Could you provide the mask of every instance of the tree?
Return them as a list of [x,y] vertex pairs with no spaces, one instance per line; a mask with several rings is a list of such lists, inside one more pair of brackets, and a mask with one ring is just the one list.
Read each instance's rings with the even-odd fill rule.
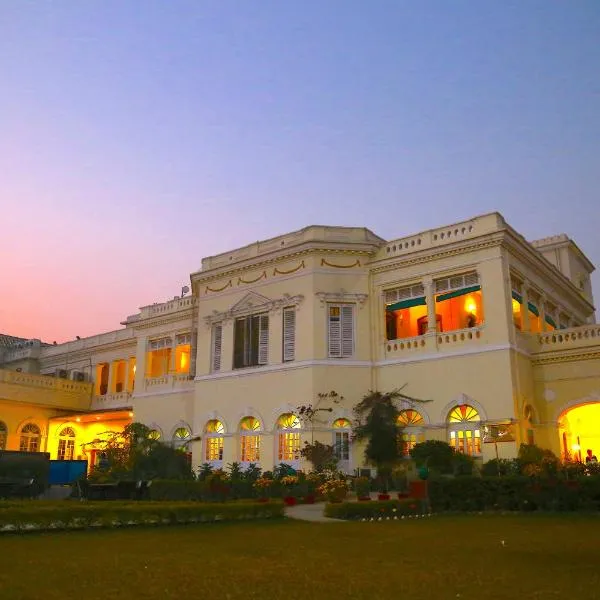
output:
[[317,472],[321,472],[328,468],[335,469],[338,462],[333,445],[325,444],[318,441],[315,441],[311,443],[305,442],[303,447],[300,452],[303,458],[307,459],[313,465],[313,469]]
[[400,451],[398,445],[398,439],[401,429],[398,425],[398,417],[401,409],[397,406],[398,401],[405,401],[412,404],[426,402],[406,395],[400,389],[385,393],[377,391],[369,391],[354,408],[355,421],[354,436],[356,440],[366,440],[365,457],[368,462],[375,465],[382,480],[382,485],[387,486],[387,481],[393,465],[400,457]]

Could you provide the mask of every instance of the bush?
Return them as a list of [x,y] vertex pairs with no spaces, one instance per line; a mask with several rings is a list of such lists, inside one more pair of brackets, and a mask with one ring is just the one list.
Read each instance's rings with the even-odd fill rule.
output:
[[399,500],[360,502],[326,503],[324,514],[328,517],[347,520],[373,519],[398,517],[419,514],[421,513],[418,501],[411,499]]
[[30,502],[18,504],[14,503],[0,503],[0,528],[10,526],[12,531],[114,527],[133,525],[163,525],[271,518],[280,518],[284,516],[283,503],[273,502],[265,504],[246,502],[223,504],[204,504],[196,502],[167,503],[163,502],[138,502],[134,503],[118,502],[103,503],[39,502]]
[[434,440],[430,440],[425,442],[417,444],[410,450],[410,454],[418,467],[425,466],[431,470],[444,474],[449,474],[453,472],[453,461],[455,454],[451,446],[445,442]]
[[592,511],[600,510],[600,477],[585,477],[575,480],[566,480],[553,478],[534,478],[523,476],[499,477],[476,477],[442,478],[429,482],[429,497],[432,509],[436,512],[441,511],[481,511],[488,510],[511,511]]
[[481,468],[481,476],[496,476],[519,475],[520,467],[518,461],[510,459],[492,459],[483,464]]

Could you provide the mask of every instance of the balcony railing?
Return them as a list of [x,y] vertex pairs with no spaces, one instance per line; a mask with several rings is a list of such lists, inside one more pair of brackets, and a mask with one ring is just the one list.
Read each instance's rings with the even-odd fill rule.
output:
[[594,324],[542,333],[535,336],[537,343],[534,347],[534,351],[541,352],[553,351],[594,346],[600,346],[600,325]]
[[385,345],[386,354],[386,358],[404,357],[408,358],[418,354],[428,354],[436,352],[450,351],[457,347],[472,346],[482,342],[483,336],[484,326],[446,332],[432,332],[416,337],[401,339],[387,341]]
[[118,393],[101,395],[92,397],[91,410],[108,410],[129,408],[132,406],[131,395],[129,392],[120,392]]
[[184,389],[188,389],[193,387],[193,377],[187,374],[175,374],[173,375],[167,375],[151,378],[146,378],[145,383],[145,390],[149,392],[157,392]]

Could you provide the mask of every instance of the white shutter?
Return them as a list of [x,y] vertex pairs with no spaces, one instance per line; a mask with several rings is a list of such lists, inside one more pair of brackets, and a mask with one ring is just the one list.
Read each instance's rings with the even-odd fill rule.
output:
[[258,364],[263,365],[268,364],[269,323],[269,319],[268,315],[260,315],[259,326],[259,333]]
[[212,372],[219,371],[221,367],[222,341],[222,324],[214,324],[212,332]]
[[341,356],[341,314],[340,307],[329,305],[328,310],[328,345],[329,357],[337,358]]
[[346,305],[341,307],[341,357],[351,357],[354,353],[354,326],[353,305]]
[[283,361],[286,362],[295,360],[295,327],[296,323],[295,314],[295,308],[285,308],[283,311]]

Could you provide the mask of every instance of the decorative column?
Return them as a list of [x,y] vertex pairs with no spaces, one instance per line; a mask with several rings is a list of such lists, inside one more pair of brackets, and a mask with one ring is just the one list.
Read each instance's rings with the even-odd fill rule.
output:
[[114,393],[115,377],[116,372],[115,361],[110,361],[106,363],[109,371],[107,391],[107,394],[111,394]]
[[144,392],[145,388],[146,366],[147,340],[145,336],[142,336],[137,338],[136,359],[136,365],[135,384],[134,393]]
[[428,277],[423,280],[425,295],[427,306],[427,318],[428,324],[427,333],[436,333],[437,329],[436,314],[435,298],[433,286],[433,281],[431,277]]
[[521,332],[527,333],[530,332],[531,328],[529,316],[529,308],[528,283],[526,279],[523,283],[522,290],[521,318]]

